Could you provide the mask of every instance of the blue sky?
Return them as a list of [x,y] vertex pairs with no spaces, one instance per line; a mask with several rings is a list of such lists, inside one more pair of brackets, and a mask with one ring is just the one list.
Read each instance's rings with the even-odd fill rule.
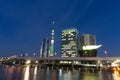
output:
[[120,4],[119,6],[120,1],[118,0],[1,0],[0,3],[0,56],[8,56],[16,54],[24,53],[33,54],[34,52],[39,55],[39,51],[42,40],[45,37],[50,38],[51,34],[52,24],[53,19],[55,22],[55,50],[59,55],[60,51],[60,46],[61,32],[63,29],[67,29],[73,27],[77,28],[79,32],[79,35],[84,34],[82,33],[92,34],[96,35],[97,43],[98,44],[102,44],[103,46],[98,50],[98,54],[102,56],[104,56],[104,50],[107,50],[108,52],[107,56],[119,56],[120,50],[120,35],[119,37],[120,31]]

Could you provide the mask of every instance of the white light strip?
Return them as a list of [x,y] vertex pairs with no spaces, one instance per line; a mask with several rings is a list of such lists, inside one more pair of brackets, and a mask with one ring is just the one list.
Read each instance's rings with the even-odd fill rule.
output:
[[83,46],[82,49],[85,50],[91,50],[100,48],[102,45],[85,45],[87,46]]

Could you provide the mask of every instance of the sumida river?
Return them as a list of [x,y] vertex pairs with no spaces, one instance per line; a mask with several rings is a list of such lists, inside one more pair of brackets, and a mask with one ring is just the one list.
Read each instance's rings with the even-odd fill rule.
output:
[[18,66],[11,66],[1,65],[0,68],[0,80],[120,80],[120,77],[116,76],[113,72],[109,71],[105,71],[91,72],[82,72],[78,70],[63,70],[61,69],[57,70],[41,69],[37,67],[32,67],[32,68],[28,66],[24,67]]

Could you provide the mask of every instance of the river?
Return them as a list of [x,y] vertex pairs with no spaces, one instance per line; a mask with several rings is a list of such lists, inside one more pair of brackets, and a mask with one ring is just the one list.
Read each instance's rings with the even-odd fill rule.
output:
[[82,72],[78,70],[61,70],[63,69],[55,70],[44,69],[40,69],[37,67],[32,67],[32,68],[28,66],[24,67],[18,66],[13,66],[1,65],[0,68],[0,80],[120,80],[120,77],[116,76],[113,72],[109,71],[105,71],[91,72]]

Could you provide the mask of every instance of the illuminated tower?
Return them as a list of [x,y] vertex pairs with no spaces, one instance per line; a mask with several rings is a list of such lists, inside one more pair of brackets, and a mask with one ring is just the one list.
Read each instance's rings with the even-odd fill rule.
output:
[[50,52],[50,56],[49,54],[50,57],[54,56],[54,26],[55,22],[54,21],[52,22],[53,26],[51,36],[52,36],[51,39]]

